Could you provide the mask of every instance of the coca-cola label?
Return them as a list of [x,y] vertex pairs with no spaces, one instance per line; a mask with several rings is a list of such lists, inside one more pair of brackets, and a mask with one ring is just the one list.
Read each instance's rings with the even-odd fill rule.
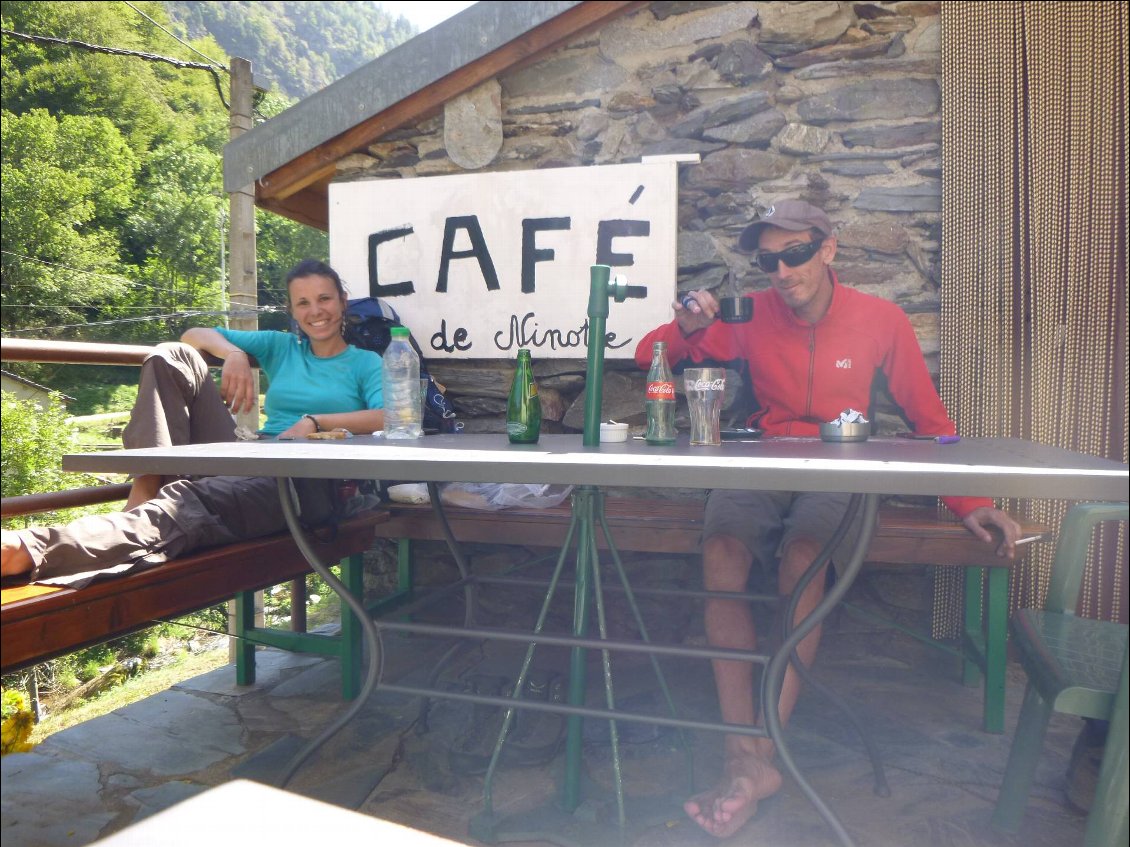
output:
[[690,391],[705,391],[709,390],[714,391],[724,391],[725,385],[724,377],[712,380],[698,379],[693,382],[687,381],[684,389]]
[[675,386],[673,382],[656,381],[647,383],[646,400],[675,400]]

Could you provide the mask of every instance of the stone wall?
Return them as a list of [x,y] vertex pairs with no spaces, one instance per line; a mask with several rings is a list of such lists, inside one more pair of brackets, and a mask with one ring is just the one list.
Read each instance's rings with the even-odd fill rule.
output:
[[[699,153],[701,163],[680,166],[678,287],[751,290],[769,285],[737,245],[739,233],[757,208],[785,197],[801,197],[825,208],[838,226],[837,270],[845,283],[897,302],[910,315],[933,373],[938,373],[941,199],[940,26],[939,2],[654,2],[554,51],[536,63],[493,80],[448,105],[443,113],[338,162],[339,181],[634,162],[646,154]],[[434,375],[444,384],[469,431],[501,431],[513,365],[499,360],[448,362],[429,360]],[[583,425],[584,361],[535,362],[547,432],[579,430]],[[643,376],[625,363],[608,363],[603,416],[640,425],[643,421]],[[880,429],[902,426],[881,407]]]

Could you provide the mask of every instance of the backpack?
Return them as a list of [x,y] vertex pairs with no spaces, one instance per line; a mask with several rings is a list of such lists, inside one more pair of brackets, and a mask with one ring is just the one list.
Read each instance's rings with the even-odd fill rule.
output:
[[[343,326],[343,336],[347,343],[383,355],[391,339],[391,328],[403,325],[394,309],[376,298],[364,297],[349,300]],[[427,393],[422,424],[425,430],[437,430],[441,432],[459,432],[463,427],[457,420],[455,411],[442,390],[428,372],[425,358],[414,337],[409,334],[409,340],[420,359],[420,378],[427,381]]]

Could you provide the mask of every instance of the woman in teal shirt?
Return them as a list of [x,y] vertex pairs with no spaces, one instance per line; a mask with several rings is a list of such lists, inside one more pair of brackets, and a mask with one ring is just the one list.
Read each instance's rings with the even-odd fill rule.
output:
[[[381,356],[346,344],[341,334],[348,299],[338,274],[326,263],[305,259],[287,275],[289,308],[300,333],[194,328],[183,334],[181,343],[162,344],[142,367],[138,398],[122,439],[127,448],[237,440],[234,413],[255,409],[256,396],[250,357],[254,357],[267,375],[266,423],[258,437],[302,438],[316,432],[343,429],[360,435],[383,428]],[[63,527],[39,527],[3,533],[1,566],[5,576],[30,572],[32,580],[79,586],[104,573],[116,573],[160,563],[203,547],[227,544],[281,531],[285,526],[274,478],[218,477],[169,481],[159,476],[137,476],[123,512],[84,517]],[[224,360],[218,390],[198,350]]]

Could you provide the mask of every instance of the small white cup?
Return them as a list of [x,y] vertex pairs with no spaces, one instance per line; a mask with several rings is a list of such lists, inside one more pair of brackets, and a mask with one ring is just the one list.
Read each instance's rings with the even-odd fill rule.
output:
[[600,423],[600,442],[626,442],[628,434],[628,424],[624,423]]

